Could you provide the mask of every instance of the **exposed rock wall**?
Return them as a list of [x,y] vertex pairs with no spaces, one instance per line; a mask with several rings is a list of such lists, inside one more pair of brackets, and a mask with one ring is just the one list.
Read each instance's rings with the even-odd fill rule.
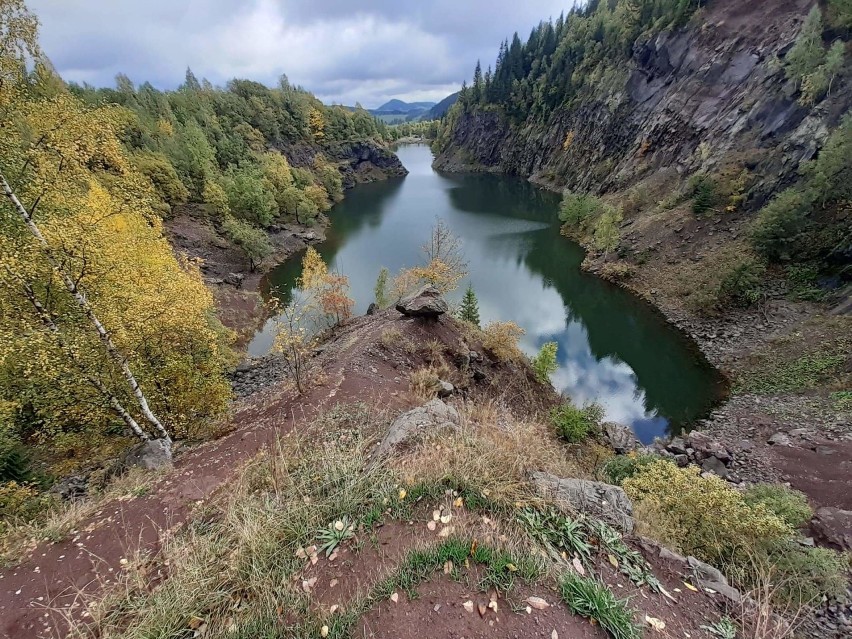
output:
[[749,3],[711,0],[695,25],[673,32],[665,32],[636,41],[621,90],[605,97],[581,100],[554,111],[546,123],[512,123],[499,111],[481,109],[461,115],[448,144],[434,163],[437,169],[491,171],[521,175],[546,186],[600,192],[623,189],[662,167],[671,167],[684,175],[735,156],[763,180],[751,195],[758,205],[782,183],[792,180],[801,161],[813,157],[830,130],[851,104],[848,77],[835,79],[831,96],[812,108],[799,105],[795,84],[786,79],[780,60],[789,49],[812,2],[808,0],[759,0]]

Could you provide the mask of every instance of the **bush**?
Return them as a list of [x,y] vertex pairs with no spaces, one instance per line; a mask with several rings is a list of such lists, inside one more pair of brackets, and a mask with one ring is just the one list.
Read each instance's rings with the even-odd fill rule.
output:
[[820,603],[823,597],[841,599],[845,595],[847,582],[846,575],[849,565],[848,556],[826,548],[804,547],[794,540],[779,545],[768,557],[777,587],[773,597],[778,604],[795,608]]
[[655,462],[660,460],[660,457],[652,454],[639,454],[631,453],[627,455],[620,455],[613,457],[604,465],[603,470],[604,475],[609,483],[621,486],[624,480],[634,476],[645,467]]
[[0,533],[4,530],[5,526],[13,522],[27,522],[35,520],[42,516],[46,515],[55,504],[55,499],[51,496],[41,492],[31,484],[11,482],[0,483]]
[[513,322],[492,322],[487,325],[484,330],[483,347],[490,352],[500,361],[515,361],[521,357],[521,352],[518,346],[518,340],[526,331]]
[[697,174],[690,180],[689,191],[693,198],[692,208],[694,215],[699,216],[712,211],[719,205],[720,199],[715,180],[706,174]]
[[675,542],[681,551],[717,565],[744,561],[755,549],[789,537],[792,532],[790,526],[762,504],[750,505],[741,493],[735,490],[719,477],[701,477],[698,467],[678,468],[673,462],[661,460],[643,467],[634,476],[623,480],[623,488],[636,504],[648,507],[648,511],[654,513],[654,520],[645,522],[656,537]]
[[743,495],[747,504],[754,506],[761,504],[794,529],[803,526],[811,517],[812,511],[804,494],[780,484],[757,484],[744,491]]
[[751,230],[751,240],[754,247],[762,256],[771,261],[781,261],[793,259],[800,251],[803,239],[810,225],[808,214],[812,199],[799,189],[791,188],[784,191],[761,209]]
[[597,218],[603,206],[603,204],[599,198],[590,195],[576,194],[569,191],[565,191],[560,207],[559,218],[567,227],[583,232],[587,231],[592,221]]
[[258,167],[249,164],[245,164],[237,168],[231,168],[224,180],[224,189],[227,195],[230,209],[234,215],[259,227],[265,227],[269,225],[278,213],[278,205],[269,184]]
[[206,181],[204,187],[202,195],[204,203],[211,207],[213,211],[218,218],[224,218],[230,214],[230,209],[228,201],[228,197],[224,190],[218,183],[211,181]]
[[558,343],[551,341],[542,345],[537,355],[530,361],[536,377],[541,383],[546,384],[550,383],[550,375],[556,371],[558,367],[556,356],[557,355]]
[[227,238],[240,249],[249,261],[250,270],[254,270],[261,261],[272,253],[273,248],[265,231],[259,229],[244,221],[227,216],[223,224],[223,229]]
[[619,261],[617,262],[606,262],[601,269],[600,274],[602,278],[612,282],[622,282],[632,277],[633,273],[632,267],[626,262]]
[[732,266],[723,276],[719,288],[718,299],[721,303],[744,307],[751,306],[759,300],[761,293],[760,288],[765,270],[765,265],[750,257],[744,257]]
[[561,437],[567,441],[573,443],[581,442],[599,430],[600,421],[603,417],[603,408],[597,404],[590,404],[578,409],[572,404],[567,402],[552,409],[550,415],[551,422]]

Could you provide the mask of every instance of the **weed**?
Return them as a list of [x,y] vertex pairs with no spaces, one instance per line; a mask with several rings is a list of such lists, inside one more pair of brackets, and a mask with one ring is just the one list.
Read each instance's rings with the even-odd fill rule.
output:
[[561,437],[571,443],[579,443],[598,431],[600,421],[603,416],[603,408],[597,404],[590,404],[578,409],[568,401],[552,409],[550,416],[551,422]]
[[618,599],[603,583],[593,578],[585,578],[573,572],[567,572],[560,581],[560,592],[563,600],[574,613],[592,620],[600,625],[614,639],[641,639],[641,630],[632,622],[633,614],[626,601]]
[[517,518],[530,536],[541,543],[546,547],[557,550],[556,555],[561,551],[565,551],[570,556],[576,555],[586,562],[590,559],[592,547],[581,520],[568,518],[552,507],[539,510],[530,508],[525,509],[518,513]]
[[549,384],[551,375],[557,370],[558,366],[556,357],[558,348],[558,343],[551,341],[543,344],[540,349],[538,354],[530,361],[537,380],[544,384]]
[[713,635],[722,639],[736,639],[738,630],[737,627],[730,617],[723,617],[717,622],[707,625],[703,625],[700,627]]
[[317,538],[320,543],[320,550],[325,552],[327,557],[331,555],[342,543],[354,536],[354,524],[350,521],[349,517],[344,515],[342,518],[330,523],[324,528],[319,530],[317,534]]
[[743,494],[746,502],[751,506],[762,504],[771,512],[787,523],[792,528],[798,528],[804,525],[811,517],[812,511],[804,494],[780,484],[758,484],[747,489]]
[[790,362],[779,362],[774,366],[768,365],[762,369],[738,376],[734,385],[734,392],[742,393],[774,394],[800,391],[816,387],[824,383],[840,371],[846,359],[845,354],[824,351],[803,355]]
[[660,457],[652,454],[630,454],[626,455],[620,455],[610,458],[603,467],[603,472],[605,477],[609,483],[620,486],[624,480],[633,476],[644,467],[660,459]]
[[490,352],[500,361],[516,361],[521,358],[522,354],[518,346],[518,341],[525,331],[515,323],[510,322],[491,322],[484,328],[483,347]]
[[417,351],[414,343],[409,339],[398,329],[392,327],[384,330],[380,336],[379,342],[386,350],[391,351],[397,348],[410,355]]

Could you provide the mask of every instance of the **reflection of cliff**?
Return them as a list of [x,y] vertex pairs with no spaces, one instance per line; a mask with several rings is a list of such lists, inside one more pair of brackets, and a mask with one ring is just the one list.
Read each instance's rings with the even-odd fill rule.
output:
[[585,329],[590,350],[597,360],[612,356],[628,365],[640,380],[646,394],[646,407],[659,407],[676,422],[682,423],[690,417],[682,413],[686,406],[680,398],[707,383],[710,367],[696,366],[691,354],[693,350],[679,333],[651,308],[627,292],[578,269],[583,257],[581,249],[552,229],[533,232],[530,249],[524,256],[524,262],[532,271],[540,274],[556,288],[565,302],[568,321],[579,321]]
[[536,221],[549,221],[555,213],[559,200],[559,196],[536,187],[520,178],[516,178],[484,174],[470,174],[462,176],[446,175],[447,179],[458,183],[457,187],[449,189],[448,195],[453,206],[458,210],[470,213],[485,213]]

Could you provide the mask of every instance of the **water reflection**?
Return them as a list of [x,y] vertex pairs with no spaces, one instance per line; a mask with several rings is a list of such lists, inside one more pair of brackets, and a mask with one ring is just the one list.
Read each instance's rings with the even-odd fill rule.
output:
[[[721,390],[715,372],[696,358],[690,345],[653,311],[620,289],[579,271],[583,250],[559,235],[556,219],[557,197],[519,180],[489,175],[443,176],[430,170],[431,155],[425,147],[403,147],[398,154],[411,173],[401,180],[358,187],[333,212],[328,241],[317,248],[329,264],[349,276],[357,312],[363,312],[372,300],[374,280],[382,265],[394,272],[419,260],[419,248],[438,214],[464,242],[465,254],[470,263],[470,279],[479,297],[482,322],[512,319],[527,331],[520,344],[527,353],[534,354],[545,341],[557,341],[559,368],[553,377],[554,385],[578,402],[597,401],[605,407],[607,418],[631,425],[644,442],[670,428],[677,429],[707,412]],[[266,280],[267,293],[277,287],[279,298],[286,302],[299,270],[298,258],[275,269]],[[267,353],[274,331],[274,319],[250,343],[251,354]]]

